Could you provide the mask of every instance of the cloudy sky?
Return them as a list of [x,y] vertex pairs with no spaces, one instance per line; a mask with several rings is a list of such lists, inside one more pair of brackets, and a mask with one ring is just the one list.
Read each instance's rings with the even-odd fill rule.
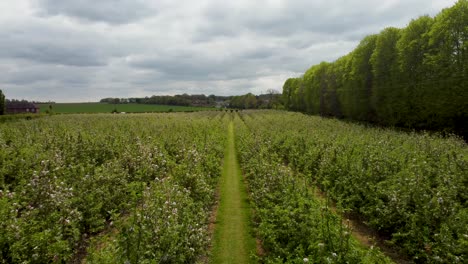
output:
[[403,27],[412,19],[424,14],[435,15],[443,8],[453,5],[456,0],[298,0],[265,0],[261,1],[245,0],[224,1],[220,0],[177,1],[173,0],[0,0],[0,89],[10,98],[45,101],[70,102],[96,101],[105,97],[141,97],[154,95],[187,93],[196,94],[236,95],[251,92],[257,94],[273,89],[280,90],[286,78],[298,76],[312,65],[324,61],[331,61],[351,51],[363,36],[378,32],[388,26]]

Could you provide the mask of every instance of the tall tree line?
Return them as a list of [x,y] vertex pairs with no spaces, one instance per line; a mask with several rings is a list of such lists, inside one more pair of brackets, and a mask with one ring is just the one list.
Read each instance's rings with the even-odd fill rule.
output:
[[0,115],[4,115],[6,112],[6,103],[5,96],[2,91],[1,89],[0,91]]
[[287,79],[283,87],[283,97],[286,109],[328,116],[333,116],[388,125],[422,129],[430,129],[454,131],[467,138],[468,108],[468,0],[459,0],[453,7],[442,10],[436,17],[423,16],[413,20],[404,29],[386,28],[378,34],[365,37],[353,51],[332,63],[323,62],[313,66],[301,77]]

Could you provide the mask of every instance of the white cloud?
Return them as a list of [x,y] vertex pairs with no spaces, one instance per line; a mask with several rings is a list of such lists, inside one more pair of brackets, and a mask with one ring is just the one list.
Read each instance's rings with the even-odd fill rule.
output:
[[244,94],[248,92],[260,93],[270,89],[280,90],[285,78],[300,75],[312,65],[324,60],[331,61],[351,51],[365,35],[375,33],[388,26],[403,27],[413,18],[426,14],[434,15],[445,7],[451,6],[456,0],[427,1],[423,0],[389,0],[375,1],[315,0],[224,1],[206,0],[195,1],[105,0],[101,1],[18,0],[0,2],[0,86],[8,98],[65,101],[95,101],[108,96],[125,97],[185,93],[229,95]]

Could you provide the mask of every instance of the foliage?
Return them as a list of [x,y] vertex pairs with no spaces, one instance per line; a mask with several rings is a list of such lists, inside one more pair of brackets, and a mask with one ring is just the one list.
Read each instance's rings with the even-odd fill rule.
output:
[[379,123],[383,125],[436,130],[451,131],[468,138],[468,67],[468,0],[459,0],[454,6],[443,10],[434,18],[423,16],[410,22],[404,29],[386,28],[378,34],[365,37],[355,50],[332,63],[322,63],[311,67],[302,78],[287,79],[283,87],[283,95],[287,109],[326,116],[344,117],[350,119]]
[[192,262],[198,257],[205,254],[209,239],[207,233],[209,212],[214,199],[214,190],[217,185],[226,132],[226,124],[219,111],[188,114],[176,113],[172,114],[112,115],[82,115],[50,116],[34,120],[0,124],[0,226],[0,263],[34,263],[69,262],[73,257],[81,240],[110,228],[116,230],[113,239],[101,250],[91,248],[90,260],[109,260],[113,263],[121,262],[144,263],[155,261],[170,263]]
[[251,93],[248,93],[248,94],[240,96],[234,96],[231,98],[229,106],[233,108],[246,109],[256,109],[258,106],[258,102],[256,96]]
[[4,115],[6,112],[6,101],[5,96],[2,91],[1,89],[0,91],[0,115]]
[[[304,191],[301,186],[301,181],[293,178],[295,174],[304,175],[308,181],[319,187],[331,197],[344,210],[362,215],[370,226],[389,237],[391,242],[418,263],[436,262],[453,263],[464,263],[468,258],[468,203],[468,149],[465,142],[455,137],[443,138],[426,134],[405,133],[350,124],[340,121],[307,116],[298,113],[276,112],[250,113],[245,111],[242,115],[254,138],[243,144],[242,157],[251,178],[250,183],[254,192],[260,192],[265,188],[264,193],[258,193],[272,200],[271,210],[278,208],[278,204],[293,203]],[[277,221],[280,216],[266,218],[268,222]],[[277,190],[271,188],[276,184],[283,184]],[[273,212],[257,209],[261,214]],[[289,205],[290,210],[300,205]],[[281,229],[287,228],[287,221]],[[288,244],[280,244],[280,249]],[[295,190],[294,195],[287,193]],[[284,237],[279,241],[287,241]],[[282,201],[283,197],[289,201]],[[286,167],[282,169],[280,164]],[[293,172],[289,172],[288,166]]]
[[[260,260],[266,263],[303,263],[305,258],[312,263],[386,263],[390,261],[376,248],[364,248],[352,238],[350,227],[330,209],[329,203],[316,198],[314,188],[319,188],[343,210],[363,216],[370,227],[389,237],[389,242],[411,257],[414,262],[465,263],[468,257],[468,163],[468,147],[457,137],[442,138],[436,135],[397,132],[288,112],[266,111],[232,113],[214,111],[210,112],[127,115],[100,114],[96,115],[53,115],[31,120],[21,120],[0,124],[0,231],[0,263],[31,263],[70,262],[76,258],[81,244],[91,237],[86,260],[91,263],[194,263],[209,252],[208,218],[215,196],[226,139],[228,122],[234,117],[236,142],[252,205],[256,230],[266,252]],[[317,83],[325,87],[331,84],[317,77],[331,72],[329,63],[315,68],[305,76],[288,83]],[[362,44],[362,53],[378,42],[373,38]],[[339,66],[345,68],[355,62],[340,58]],[[329,104],[322,111],[334,111],[334,104]],[[426,31],[424,24],[415,30]],[[334,94],[323,94],[330,99]]]
[[0,116],[0,123],[13,122],[21,120],[29,120],[36,119],[44,117],[44,115],[42,114],[13,114],[15,115],[10,114],[8,115],[6,115]]
[[161,105],[139,104],[134,103],[122,104],[112,105],[114,104],[100,103],[57,103],[51,104],[47,103],[45,104],[37,104],[40,108],[41,112],[46,113],[47,112],[51,113],[50,105],[53,107],[53,113],[61,114],[62,113],[111,113],[114,109],[117,112],[133,113],[152,112],[167,112],[171,109],[175,112],[187,112],[198,111],[211,110],[214,108],[195,107],[177,106]]
[[[351,236],[351,231],[349,227],[342,223],[342,219],[332,212],[328,203],[324,203],[315,198],[313,194],[313,188],[309,185],[308,180],[296,174],[289,168],[283,164],[281,154],[274,151],[274,143],[263,129],[272,129],[272,135],[279,130],[278,123],[267,125],[260,121],[264,118],[271,119],[268,115],[258,115],[251,119],[248,115],[242,114],[245,124],[240,119],[236,119],[236,132],[241,164],[243,168],[250,193],[252,205],[255,213],[254,220],[258,235],[266,252],[265,256],[259,261],[263,263],[391,263],[377,248],[369,249],[363,249]],[[263,124],[257,126],[258,121]],[[279,115],[283,117],[290,117],[283,115]]]
[[171,105],[174,106],[195,106],[212,107],[216,105],[216,101],[225,99],[225,97],[212,95],[207,96],[203,94],[193,95],[184,94],[180,95],[176,95],[172,96],[166,95],[158,96],[154,95],[150,97],[140,98],[104,98],[100,100],[101,103],[120,104],[134,103],[141,104]]

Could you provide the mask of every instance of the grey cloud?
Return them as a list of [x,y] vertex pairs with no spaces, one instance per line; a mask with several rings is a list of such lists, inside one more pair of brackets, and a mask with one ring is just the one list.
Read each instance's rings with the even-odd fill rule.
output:
[[[335,18],[338,16],[322,10],[312,2],[302,2],[294,1],[280,8],[270,8],[266,7],[261,9],[246,7],[232,9],[220,4],[207,7],[204,14],[207,21],[199,27],[196,38],[202,40],[208,40],[221,36],[230,36],[234,37],[246,32],[251,32],[257,35],[276,36],[288,37],[299,32],[309,32],[333,34],[338,34],[345,31],[357,23]],[[357,19],[361,16],[353,16],[349,19]]]
[[46,44],[42,43],[36,43],[27,47],[15,48],[13,56],[19,58],[33,60],[39,62],[55,64],[69,65],[76,66],[97,66],[106,64],[104,61],[99,55],[80,47],[66,47],[50,43]]
[[64,86],[62,83],[51,80],[51,81],[38,82],[27,86],[21,85],[8,85],[3,91],[7,98],[24,99],[28,100],[41,101],[75,102],[79,102],[96,101],[93,91],[96,87],[70,85]]
[[162,55],[155,57],[144,57],[136,58],[130,61],[130,66],[153,70],[173,79],[182,79],[187,80],[207,78],[209,76],[217,75],[227,71],[231,62],[229,61],[216,60],[210,57],[198,53],[197,51],[184,49],[185,50],[179,50],[175,53],[166,52]]
[[303,0],[299,1],[286,1],[279,7],[271,7],[260,2],[252,6],[234,7],[219,3],[210,5],[204,10],[205,22],[199,28],[195,40],[208,40],[221,36],[237,36],[243,32],[249,31],[259,35],[287,37],[298,33],[313,32],[318,34],[334,36],[364,30],[367,34],[372,33],[372,29],[380,30],[384,27],[400,25],[417,16],[426,14],[432,10],[425,0],[402,1],[383,3],[379,1],[372,1],[352,0],[328,1],[320,0],[316,1]]
[[2,25],[2,30],[0,30],[0,58],[14,58],[49,64],[80,66],[100,66],[105,65],[108,59],[112,55],[109,50],[109,46],[106,39],[96,34],[85,32],[75,31],[65,28],[44,23],[37,23],[37,21],[31,20],[32,23],[23,23],[7,25]]
[[431,1],[421,0],[397,1],[393,0],[371,1],[344,0],[252,1],[217,1],[211,0],[185,2],[140,0],[136,1],[126,0],[83,0],[79,1],[51,0],[17,0],[10,3],[35,1],[34,9],[14,16],[2,16],[6,11],[0,9],[0,86],[9,98],[21,98],[37,100],[76,101],[95,101],[105,97],[142,97],[156,94],[197,93],[231,95],[265,91],[270,88],[280,90],[286,78],[300,75],[313,65],[323,61],[332,61],[352,50],[365,35],[376,33],[388,26],[403,26],[413,18],[426,13],[433,15],[443,6],[450,6],[456,0],[439,0],[436,11]]
[[194,55],[190,56],[182,56],[178,55],[173,57],[169,56],[162,58],[143,58],[134,60],[130,64],[131,66],[141,68],[153,70],[163,75],[167,79],[175,81],[180,80],[193,81],[208,80],[212,81],[217,80],[232,80],[244,78],[258,77],[264,75],[265,71],[262,72],[263,67],[260,67],[257,63],[253,63],[248,59],[240,57],[234,57],[221,60],[206,57],[202,57]]
[[180,78],[189,77],[195,77],[208,74],[208,73],[219,72],[223,70],[220,63],[204,60],[200,58],[195,58],[189,55],[183,56],[180,55],[168,56],[167,55],[161,58],[146,58],[138,59],[130,63],[132,66],[155,70],[166,75],[176,77],[182,77]]
[[63,15],[93,22],[106,22],[112,24],[123,24],[137,21],[141,19],[155,14],[155,10],[151,9],[144,1],[134,0],[84,0],[76,1],[54,0],[38,0],[38,6],[41,15]]
[[266,48],[259,48],[245,52],[238,57],[249,60],[260,60],[267,59],[272,57],[276,54],[278,54],[278,50]]
[[96,69],[79,67],[50,65],[25,63],[23,62],[20,66],[14,69],[8,69],[8,67],[2,67],[4,74],[0,77],[0,81],[9,85],[24,85],[28,86],[48,82],[60,83],[63,86],[86,86],[92,83],[93,73]]
[[195,94],[200,94],[200,87],[204,88],[203,94],[213,94],[225,96],[245,93],[250,92],[254,92],[252,88],[255,88],[254,81],[255,80],[247,78],[245,79],[238,79],[230,81],[219,80],[215,80],[181,81],[163,81],[151,87],[145,88],[144,91],[147,95],[182,94],[182,93]]

